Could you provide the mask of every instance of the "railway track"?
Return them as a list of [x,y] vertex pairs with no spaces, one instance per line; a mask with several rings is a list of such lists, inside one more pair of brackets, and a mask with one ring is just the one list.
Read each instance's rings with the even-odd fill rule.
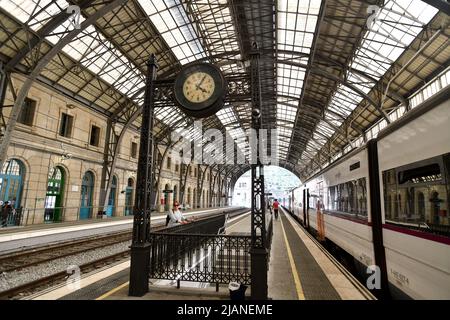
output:
[[[35,248],[26,249],[21,251],[0,255],[0,274],[6,272],[17,271],[24,268],[33,266],[59,258],[67,257],[73,255],[83,252],[93,250],[127,241],[131,241],[132,231],[124,231],[122,232],[114,232],[102,235],[98,235],[86,237],[80,239],[63,241],[42,246]],[[152,231],[158,231],[166,227],[163,222],[152,225]],[[206,215],[205,218],[215,214],[215,212],[210,215]]]
[[0,273],[16,271],[56,259],[66,257],[88,251],[131,240],[132,234],[129,230],[125,232],[113,233],[95,237],[89,237],[89,239],[82,239],[74,241],[69,241],[42,248],[21,251],[21,252],[4,255],[0,256]]
[[[93,250],[104,248],[112,245],[131,241],[132,235],[132,231],[124,231],[126,232],[112,233],[99,236],[86,237],[81,239],[64,241],[59,243],[46,245],[41,247],[23,250],[19,252],[11,253],[0,256],[0,273],[17,271],[25,268],[30,267],[61,258],[68,257],[81,253]],[[65,270],[60,272],[34,280],[0,292],[0,300],[21,298],[55,285],[71,277]],[[128,249],[109,256],[92,261],[79,266],[81,274],[89,272],[115,262],[128,258],[130,254],[130,250]],[[150,229],[153,231],[158,231],[165,228],[165,223],[158,223]],[[244,213],[242,210],[234,210],[229,212],[230,216],[235,216]],[[200,220],[210,218],[218,213],[213,213],[199,219]]]
[[[57,273],[31,281],[7,290],[0,292],[0,300],[14,300],[19,299],[45,289],[53,286],[67,280],[71,275],[66,272],[68,271],[62,271]],[[119,261],[129,258],[130,254],[130,250],[126,250],[94,261],[89,262],[79,266],[80,270],[80,274],[87,273]]]

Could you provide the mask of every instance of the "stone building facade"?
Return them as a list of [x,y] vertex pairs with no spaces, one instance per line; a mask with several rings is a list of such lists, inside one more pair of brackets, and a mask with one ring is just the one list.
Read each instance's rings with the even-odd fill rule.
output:
[[[0,175],[0,201],[13,201],[14,206],[22,211],[22,224],[33,224],[56,221],[70,221],[97,217],[98,211],[104,211],[106,216],[120,216],[132,214],[132,206],[134,202],[136,173],[139,148],[139,132],[134,129],[127,129],[119,148],[117,165],[114,171],[113,185],[107,202],[101,199],[107,124],[107,118],[100,113],[42,83],[35,83],[29,92],[25,107],[15,128],[7,156]],[[228,182],[214,170],[193,164],[182,170],[188,170],[183,203],[187,208],[200,208],[223,205],[227,203],[226,191],[219,195],[219,190],[230,190]],[[162,167],[155,179],[159,181],[155,200],[156,210],[161,212],[170,208],[174,199],[180,200],[181,195],[180,178],[181,165],[173,160],[169,152],[162,158]],[[206,172],[199,203],[197,199],[199,169]],[[7,89],[4,105],[12,105],[14,102],[11,87]],[[13,75],[12,82],[16,92],[24,79],[18,75]],[[158,146],[160,161],[162,157],[164,146]],[[173,193],[164,193],[163,190],[173,190]],[[4,115],[8,121],[8,107]],[[214,176],[216,180],[212,183]]]

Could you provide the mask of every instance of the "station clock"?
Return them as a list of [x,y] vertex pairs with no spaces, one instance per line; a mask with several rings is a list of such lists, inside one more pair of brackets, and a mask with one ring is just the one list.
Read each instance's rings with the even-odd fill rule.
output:
[[176,78],[174,86],[174,97],[181,110],[189,116],[197,118],[203,118],[211,116],[221,109],[223,105],[227,86],[226,81],[220,69],[212,64],[200,62],[185,65]]

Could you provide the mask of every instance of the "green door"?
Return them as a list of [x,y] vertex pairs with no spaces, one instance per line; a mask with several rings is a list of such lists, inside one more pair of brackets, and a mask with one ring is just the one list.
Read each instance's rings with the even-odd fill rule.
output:
[[46,196],[45,203],[45,209],[44,222],[58,222],[62,220],[62,204],[64,184],[64,173],[60,167],[54,167],[49,170]]

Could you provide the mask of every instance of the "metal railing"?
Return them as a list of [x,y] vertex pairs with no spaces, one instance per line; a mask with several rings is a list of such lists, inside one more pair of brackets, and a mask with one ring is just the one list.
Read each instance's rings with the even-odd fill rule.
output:
[[[21,225],[26,225],[40,223],[57,223],[67,221],[89,220],[102,218],[105,217],[132,216],[132,206],[113,206],[109,209],[97,206],[89,206],[87,207],[65,207],[43,208],[22,208],[23,215]],[[102,208],[105,215],[99,214]],[[112,216],[105,213],[109,212]]]
[[242,284],[250,285],[251,274],[250,273],[250,260],[251,236],[214,235],[179,233],[180,234],[166,233],[153,233],[150,237],[151,246],[150,259],[150,279],[159,279],[176,280],[179,288],[180,281],[190,281],[210,283],[215,283],[217,288],[219,284],[227,284],[233,280]]
[[242,209],[227,212],[189,224],[181,225],[165,229],[164,232],[155,232],[150,234],[150,279],[161,279],[177,281],[177,286],[180,287],[180,281],[190,281],[216,284],[217,291],[219,284],[227,284],[232,281],[250,285],[251,273],[250,260],[251,236],[236,236],[217,234],[222,230],[223,232],[227,216],[233,216],[242,212]]
[[[20,220],[14,225],[19,225],[23,226],[41,223],[58,223],[68,221],[82,221],[95,220],[105,218],[109,219],[127,216],[133,216],[133,206],[114,206],[109,209],[101,206],[90,206],[88,207],[66,207],[44,208],[24,208],[16,209],[16,211],[21,210]],[[106,215],[109,211],[113,216]]]
[[[0,219],[1,223],[0,227],[17,226],[21,225],[23,218],[23,208],[18,208],[16,209],[8,210],[8,212],[0,212]],[[7,209],[2,209],[5,210]]]

